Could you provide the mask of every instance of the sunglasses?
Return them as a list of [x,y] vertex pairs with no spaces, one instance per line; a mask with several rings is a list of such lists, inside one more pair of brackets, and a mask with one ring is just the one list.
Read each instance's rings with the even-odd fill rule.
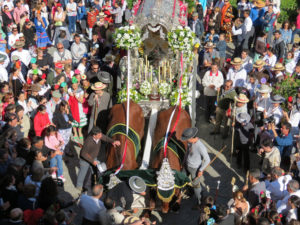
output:
[[59,47],[61,48],[57,48],[58,50],[63,49],[65,48],[63,47]]

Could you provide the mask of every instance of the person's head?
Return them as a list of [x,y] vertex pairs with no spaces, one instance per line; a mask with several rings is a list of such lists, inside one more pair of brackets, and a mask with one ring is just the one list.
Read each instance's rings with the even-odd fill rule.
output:
[[18,124],[18,118],[16,114],[12,113],[8,113],[5,117],[6,117],[5,119],[8,124],[12,127],[16,127]]
[[260,173],[261,173],[259,169],[251,169],[249,173],[249,180],[251,184],[258,182],[260,177]]
[[293,59],[294,58],[294,54],[293,51],[289,51],[287,54],[287,59]]
[[36,147],[38,149],[42,149],[44,144],[44,139],[42,137],[34,136],[32,139],[32,146]]
[[248,10],[244,10],[243,14],[245,18],[249,17],[250,13],[250,11]]
[[16,113],[16,105],[14,104],[8,104],[5,110],[6,113]]
[[274,48],[270,47],[267,49],[267,53],[269,57],[270,55],[270,57],[273,56],[275,51],[274,52]]
[[268,8],[268,13],[272,13],[273,11],[273,5],[269,5]]
[[254,84],[255,84],[256,80],[256,78],[254,74],[250,74],[249,77],[249,83]]
[[290,30],[290,25],[289,21],[284,21],[284,23],[282,25],[282,29],[288,30],[289,28]]
[[90,133],[91,136],[96,140],[100,140],[102,136],[102,132],[100,128],[98,127],[93,127]]
[[80,44],[80,38],[79,34],[75,34],[74,36],[74,40],[76,44]]
[[2,82],[0,85],[0,92],[4,94],[5,94],[9,92],[9,83],[7,82]]
[[213,196],[209,195],[205,197],[204,197],[203,201],[200,203],[204,206],[208,206],[206,207],[212,208],[214,205],[215,204]]
[[215,34],[215,29],[213,28],[210,29],[210,34],[213,35]]
[[115,201],[109,197],[106,197],[105,201],[104,199],[104,205],[107,210],[113,209],[115,206]]
[[62,43],[60,41],[57,45],[57,48],[58,52],[63,52],[64,51],[64,47]]
[[281,126],[281,133],[285,136],[287,136],[290,132],[291,128],[291,124],[288,122],[286,121],[282,123]]
[[292,209],[297,208],[299,208],[300,206],[300,198],[298,196],[294,195],[293,195],[289,198],[288,203],[291,207]]
[[17,115],[20,121],[21,119],[22,121],[24,114],[24,107],[22,105],[19,105],[15,106],[15,112]]
[[68,102],[64,100],[62,100],[59,105],[58,108],[61,113],[65,113],[67,110],[69,106],[68,107]]
[[218,62],[217,64],[216,60],[213,59],[212,61],[211,68],[211,72],[215,74],[216,73],[218,72]]
[[226,80],[224,86],[225,91],[227,91],[231,89],[233,84],[233,81],[231,80]]
[[293,193],[297,191],[299,188],[299,182],[295,180],[290,180],[288,184],[287,185],[287,190],[289,193]]
[[296,64],[295,71],[296,74],[300,74],[300,61]]
[[8,160],[9,156],[8,152],[4,149],[0,149],[0,162],[6,162]]
[[55,126],[51,125],[47,127],[46,130],[45,136],[47,137],[51,136],[55,136],[57,134],[57,130]]
[[222,33],[219,35],[219,41],[221,41],[225,40],[225,35],[226,34]]
[[103,193],[103,186],[100,184],[96,185],[92,188],[92,196],[99,199],[99,197],[100,199]]
[[16,4],[16,7],[20,8],[21,6],[21,1],[19,0],[17,0],[15,4]]
[[244,59],[246,59],[249,54],[249,50],[245,49],[243,49],[241,54],[241,58]]
[[45,114],[46,112],[46,106],[42,104],[38,106],[37,111],[42,114]]
[[[32,178],[31,176],[32,181],[37,182],[41,182],[42,179],[44,174],[43,168],[39,167],[37,167],[33,169],[32,172]],[[41,151],[37,151],[36,153],[40,155],[41,153]]]
[[238,191],[234,192],[234,200],[237,201],[242,202],[246,202],[246,199],[244,198],[243,193],[242,191]]
[[25,149],[29,150],[31,147],[31,141],[27,138],[23,138],[18,142],[18,146],[22,149]]
[[69,0],[71,4],[72,2],[73,4],[74,0]]
[[59,2],[56,6],[58,12],[59,10],[59,12],[63,11],[63,8],[61,4]]
[[277,211],[275,210],[271,210],[269,213],[268,217],[269,221],[275,225],[278,224],[275,222],[280,222],[281,220],[281,219]]
[[24,220],[23,219],[23,213],[22,209],[18,208],[15,208],[10,211],[10,215],[9,216],[11,220],[15,222],[20,221]]
[[23,193],[26,198],[33,198],[35,196],[36,190],[36,186],[32,184],[28,184],[24,185],[23,189]]
[[271,172],[272,181],[273,180],[275,180],[284,175],[284,173],[283,169],[282,169],[279,167],[274,167]]
[[195,22],[198,18],[198,13],[194,12],[196,13],[193,13],[192,17]]
[[215,13],[219,13],[220,11],[220,7],[215,7],[214,10]]
[[274,37],[276,40],[280,38],[281,36],[281,32],[278,30],[277,29],[274,33]]
[[39,105],[46,105],[47,103],[47,98],[44,96],[38,96],[37,98]]
[[93,60],[91,63],[92,64],[91,67],[93,72],[97,72],[99,70],[99,66],[98,62]]
[[219,205],[216,207],[216,211],[217,221],[215,222],[218,222],[222,220],[223,218],[227,216],[228,212],[228,207],[227,207],[224,205]]
[[268,153],[272,151],[273,145],[273,140],[270,138],[266,138],[262,140],[261,145],[262,149],[266,152]]
[[6,13],[9,12],[9,7],[6,5],[5,4],[3,9],[5,13],[6,11]]
[[230,0],[224,0],[224,5],[230,4],[229,1]]
[[3,98],[3,102],[6,103],[10,104],[14,104],[14,97],[12,93],[6,93]]

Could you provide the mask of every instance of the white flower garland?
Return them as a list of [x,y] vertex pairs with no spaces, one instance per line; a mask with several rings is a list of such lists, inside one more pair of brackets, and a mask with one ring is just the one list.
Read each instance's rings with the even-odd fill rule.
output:
[[151,91],[151,85],[149,81],[145,80],[145,82],[144,80],[140,87],[140,92],[145,96],[146,96],[150,95]]
[[141,31],[136,26],[132,25],[131,26],[127,26],[121,27],[117,29],[116,30],[114,34],[114,39],[117,46],[117,47],[127,49],[135,48],[140,46],[142,41],[141,38]]
[[180,89],[182,90],[174,89],[176,90],[172,91],[170,98],[170,104],[173,106],[178,105],[179,107],[179,102],[178,98],[180,90],[181,92],[181,107],[184,108],[185,108],[185,106],[191,105],[192,101],[192,97],[190,96],[189,91],[188,89]]
[[170,46],[174,52],[178,51],[182,52],[186,55],[191,55],[195,37],[195,33],[187,26],[185,27],[179,26],[176,28],[171,30],[168,34],[168,42]]
[[[136,103],[139,103],[137,102],[141,101],[141,96],[139,92],[134,88],[131,88],[130,91],[130,99]],[[118,92],[118,103],[122,103],[126,101],[127,101],[127,92],[126,85],[123,89]]]

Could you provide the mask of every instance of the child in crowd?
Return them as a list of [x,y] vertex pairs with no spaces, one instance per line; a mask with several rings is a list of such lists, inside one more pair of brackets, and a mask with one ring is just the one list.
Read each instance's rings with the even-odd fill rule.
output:
[[223,33],[221,33],[219,37],[219,40],[216,46],[217,51],[218,50],[220,58],[220,68],[222,69],[224,65],[226,56],[226,51],[227,45],[225,39],[225,34]]

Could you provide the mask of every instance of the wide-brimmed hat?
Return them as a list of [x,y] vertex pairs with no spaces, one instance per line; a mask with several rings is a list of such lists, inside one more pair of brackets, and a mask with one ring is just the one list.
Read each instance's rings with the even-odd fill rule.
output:
[[17,49],[18,48],[22,48],[25,44],[25,42],[23,41],[17,40],[13,46],[13,48]]
[[237,96],[235,96],[235,100],[238,102],[243,103],[248,103],[249,101],[249,100],[245,94],[240,94]]
[[248,124],[249,123],[251,118],[249,114],[245,112],[244,112],[237,114],[236,118],[237,122],[242,123]]
[[241,58],[237,57],[233,59],[230,63],[233,65],[241,65],[243,62]]
[[137,193],[141,193],[146,191],[146,184],[144,180],[140,177],[136,176],[131,176],[133,177],[130,177],[129,181],[129,185],[132,190]]
[[31,87],[31,91],[34,92],[39,92],[41,89],[40,85],[36,84],[32,84]]
[[284,67],[282,63],[276,63],[274,67],[272,67],[272,71],[281,71],[285,70],[285,65]]
[[214,46],[213,42],[207,42],[204,47],[205,48],[215,48],[215,44]]
[[140,221],[141,220],[137,217],[133,216],[128,216],[130,217],[126,217],[123,222],[124,225],[130,225],[136,222]]
[[187,140],[191,138],[194,138],[198,132],[198,129],[195,127],[191,128],[188,128],[184,130],[182,134],[181,139],[183,141]]
[[7,58],[7,56],[2,54],[0,54],[0,62],[4,62]]
[[253,65],[254,68],[256,68],[264,66],[266,64],[264,60],[260,59],[256,60],[256,61]]
[[111,62],[115,60],[115,56],[109,53],[108,55],[107,53],[103,59],[104,62]]
[[61,98],[62,97],[61,93],[57,90],[52,92],[52,97],[57,98]]
[[97,77],[101,83],[102,82],[104,84],[109,84],[111,81],[111,76],[108,72],[102,71],[98,73],[97,76]]
[[266,3],[265,2],[261,0],[258,0],[254,2],[254,5],[259,8],[261,8],[265,7]]
[[96,83],[92,85],[91,89],[94,90],[102,90],[107,87],[106,86],[106,85],[101,82],[96,82]]
[[278,95],[273,95],[275,96],[271,96],[270,101],[272,104],[277,103],[283,103],[285,100],[282,96]]
[[272,88],[265,84],[263,84],[258,88],[256,88],[256,91],[260,93],[271,93],[272,92]]

